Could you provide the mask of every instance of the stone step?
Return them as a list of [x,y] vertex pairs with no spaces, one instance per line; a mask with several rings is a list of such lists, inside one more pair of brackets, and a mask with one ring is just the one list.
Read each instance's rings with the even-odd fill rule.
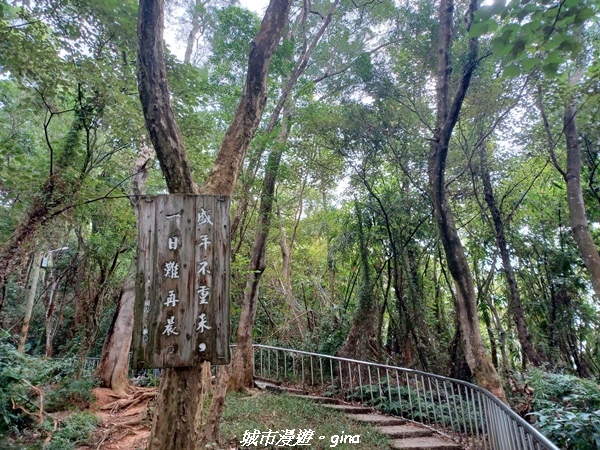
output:
[[459,445],[434,436],[428,437],[420,437],[399,439],[391,442],[391,449],[414,450],[462,450],[462,446]]
[[373,410],[371,408],[367,407],[351,405],[337,404],[325,404],[322,406],[332,409],[346,413],[351,414],[360,414],[369,413]]
[[270,392],[279,394],[284,393],[300,396],[304,396],[308,394],[308,391],[300,389],[288,387],[279,386],[270,382],[259,381],[255,380],[255,384],[259,389],[268,391]]
[[310,400],[317,403],[331,405],[335,405],[339,404],[339,400],[334,398],[328,397],[310,395],[304,394],[287,392],[293,397],[302,398]]
[[403,419],[396,418],[373,413],[369,414],[354,414],[347,416],[353,420],[377,426],[382,426],[403,425],[407,422]]
[[403,438],[422,437],[426,437],[431,436],[435,433],[433,431],[426,428],[419,427],[411,424],[404,424],[406,425],[386,426],[379,426],[378,429],[383,433],[393,438]]

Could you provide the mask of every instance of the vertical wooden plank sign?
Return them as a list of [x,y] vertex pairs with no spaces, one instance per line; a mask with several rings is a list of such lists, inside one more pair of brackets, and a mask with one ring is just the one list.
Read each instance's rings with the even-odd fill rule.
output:
[[183,367],[195,365],[202,361],[209,361],[214,364],[229,364],[230,311],[229,304],[230,257],[229,216],[230,200],[228,196],[171,194],[141,198],[138,228],[138,265],[136,285],[136,299],[134,315],[133,366],[137,368]]

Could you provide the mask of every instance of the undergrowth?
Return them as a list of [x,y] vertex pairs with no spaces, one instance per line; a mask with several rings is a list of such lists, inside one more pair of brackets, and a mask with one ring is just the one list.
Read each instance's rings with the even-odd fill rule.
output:
[[84,440],[84,430],[94,429],[93,415],[85,413],[76,413],[69,415],[60,423],[52,413],[59,411],[86,409],[93,400],[92,389],[96,383],[90,378],[73,378],[77,367],[73,360],[38,358],[19,353],[10,340],[7,332],[0,330],[0,435],[9,443],[25,443],[51,437],[53,438],[46,447],[54,450],[75,448],[75,443]]
[[[314,433],[309,446],[300,448],[328,449],[332,448],[352,450],[376,450],[389,447],[388,438],[371,426],[356,423],[342,413],[315,404],[310,400],[284,395],[276,395],[261,393],[249,396],[232,393],[227,396],[221,422],[220,434],[222,443],[243,443],[244,434],[256,433],[260,435],[258,448],[270,449],[283,448],[274,444],[260,445],[260,440],[272,431],[277,440],[286,433],[298,435],[303,430],[312,430]],[[360,443],[340,443],[344,436],[356,436],[360,436]],[[338,440],[337,445],[331,439]],[[256,448],[252,446],[240,448]]]

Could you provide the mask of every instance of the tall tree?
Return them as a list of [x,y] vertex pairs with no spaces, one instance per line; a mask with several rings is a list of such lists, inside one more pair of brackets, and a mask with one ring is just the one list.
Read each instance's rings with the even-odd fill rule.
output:
[[[170,193],[196,193],[200,192],[192,177],[181,134],[174,117],[166,79],[166,67],[163,49],[164,12],[162,0],[140,0],[138,21],[138,86],[145,118],[150,137],[156,151]],[[251,44],[245,88],[231,124],[224,137],[206,183],[200,191],[205,194],[232,195],[234,190],[239,172],[251,140],[259,124],[267,99],[267,76],[269,64],[274,51],[280,40],[287,21],[291,0],[271,0],[257,35]],[[158,399],[148,448],[165,449],[197,449],[201,440],[201,417],[202,399],[209,388],[206,384],[209,364],[204,364],[200,367],[164,369],[158,393]]]
[[[431,143],[429,163],[429,176],[435,217],[451,275],[455,286],[460,329],[467,362],[477,383],[491,392],[502,400],[507,401],[497,372],[490,360],[480,332],[477,308],[477,299],[473,279],[449,203],[445,178],[445,168],[451,137],[457,121],[478,60],[478,43],[476,38],[469,39],[467,55],[454,97],[450,96],[450,78],[452,71],[452,44],[454,36],[454,0],[441,0],[439,8],[440,27],[438,45],[438,65],[436,83],[437,120]],[[469,4],[466,17],[469,27],[473,19],[473,15],[477,8],[477,0],[472,0]]]

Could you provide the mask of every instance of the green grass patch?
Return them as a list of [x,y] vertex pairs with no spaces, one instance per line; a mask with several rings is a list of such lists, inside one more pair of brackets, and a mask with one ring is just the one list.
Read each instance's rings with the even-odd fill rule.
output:
[[389,447],[389,438],[378,431],[375,427],[361,424],[353,421],[344,414],[316,404],[309,400],[289,396],[260,393],[252,396],[245,396],[241,394],[228,394],[221,420],[220,434],[222,442],[243,444],[245,432],[247,443],[249,433],[257,437],[258,445],[241,446],[245,448],[280,449],[299,441],[287,439],[292,435],[297,438],[300,433],[308,434],[300,430],[314,430],[312,439],[305,441],[311,445],[294,445],[298,448],[323,449],[327,448],[362,450],[376,450]]

